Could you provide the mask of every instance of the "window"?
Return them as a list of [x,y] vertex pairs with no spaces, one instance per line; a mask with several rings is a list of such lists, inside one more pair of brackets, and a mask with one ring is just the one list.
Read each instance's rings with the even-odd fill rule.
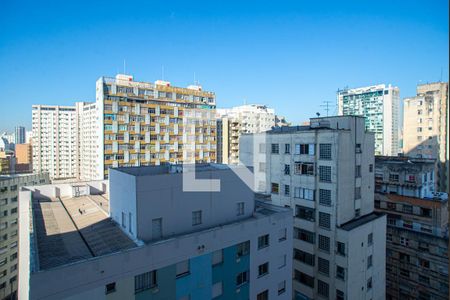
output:
[[430,261],[423,259],[419,258],[418,261],[419,266],[421,266],[421,267],[429,269],[430,267]]
[[320,257],[318,257],[318,271],[323,274],[329,276],[329,261]]
[[314,155],[314,144],[295,144],[295,154],[305,154]]
[[269,271],[269,263],[267,262],[258,266],[258,277],[261,277],[267,275]]
[[331,215],[326,213],[320,212],[319,213],[319,226],[325,228],[330,229],[331,223]]
[[278,194],[279,192],[279,184],[277,183],[271,183],[271,193],[274,194]]
[[393,173],[389,174],[389,181],[396,182],[400,181],[399,180],[399,174],[391,174]]
[[221,264],[223,261],[223,249],[219,249],[221,250],[217,250],[212,253],[212,263],[213,267],[215,265]]
[[362,153],[362,151],[361,144],[356,144],[355,149],[355,153]]
[[336,300],[345,300],[344,292],[340,290],[336,290]]
[[244,271],[244,272],[239,273],[236,278],[236,286],[238,287],[248,282],[249,278],[249,274],[248,271]]
[[298,198],[308,200],[314,201],[315,197],[314,196],[314,190],[299,187],[295,187],[294,190],[294,198]]
[[318,286],[317,285],[317,290],[318,294],[327,298],[329,297],[329,287],[328,283],[324,282],[320,280],[317,280]]
[[123,224],[121,224],[124,229],[126,226],[126,216],[125,212],[122,212],[122,216],[121,214],[122,217],[122,221],[121,219],[122,223]]
[[314,222],[315,220],[315,211],[314,209],[302,206],[296,205],[295,207],[296,211],[296,215],[294,215],[298,218],[303,219]]
[[294,227],[294,232],[295,236],[294,237],[300,240],[313,244],[315,243],[315,233],[307,230],[301,229]]
[[319,191],[319,204],[327,206],[331,206],[331,190],[321,189]]
[[198,211],[193,211],[192,214],[192,224],[193,226],[202,224],[202,211],[200,210]]
[[319,166],[319,180],[323,182],[331,182],[331,166]]
[[369,164],[369,172],[372,173],[373,171],[373,164]]
[[286,175],[290,175],[290,166],[289,164],[285,164],[284,167],[284,174]]
[[189,260],[185,260],[185,261],[180,262],[176,264],[176,277],[178,278],[189,274],[190,270],[190,264]]
[[294,279],[303,284],[312,288],[314,288],[314,277],[312,277],[304,273],[297,270],[294,270]]
[[412,214],[413,212],[413,207],[410,205],[403,204],[403,212],[405,213]]
[[135,276],[135,293],[137,293],[154,287],[157,286],[157,274],[155,269],[154,271],[148,272]]
[[367,290],[370,290],[372,287],[372,277],[370,277],[367,281]]
[[287,239],[287,229],[285,228],[283,228],[279,230],[279,236],[278,240],[279,242],[284,241]]
[[409,264],[410,260],[410,256],[407,254],[399,252],[399,260],[403,262],[408,262]]
[[271,153],[274,154],[279,154],[279,144],[271,144]]
[[429,285],[430,283],[430,278],[426,276],[424,276],[420,274],[418,276],[418,281],[422,284]]
[[400,268],[400,272],[399,272],[401,276],[408,277],[409,279],[409,270],[404,269]]
[[290,154],[290,146],[292,145],[288,144],[285,144],[285,154]]
[[315,255],[309,253],[298,249],[294,248],[294,259],[311,266],[314,266],[315,264]]
[[356,178],[360,178],[361,176],[361,165],[356,165],[355,168],[355,176]]
[[244,202],[241,202],[237,203],[237,216],[245,215],[244,214]]
[[344,268],[340,266],[336,266],[336,278],[343,280],[345,280],[345,270]]
[[319,236],[319,249],[324,251],[329,252],[330,250],[330,238],[326,236],[320,235]]
[[279,295],[283,294],[286,290],[286,281],[283,281],[279,283],[278,286],[278,295]]
[[237,245],[237,252],[236,254],[237,258],[241,258],[239,257],[245,256],[249,254],[250,246],[250,242],[248,241],[241,243]]
[[314,163],[300,162],[295,162],[295,174],[300,175],[314,175]]
[[319,158],[323,160],[331,160],[332,156],[331,151],[331,144],[319,144]]
[[106,287],[105,294],[109,294],[112,293],[116,291],[116,283],[114,282],[112,283],[110,283],[106,285]]
[[369,246],[373,244],[373,233],[370,233],[368,236],[368,244]]
[[288,185],[284,185],[284,194],[285,196],[289,196],[290,194],[290,186]]
[[368,256],[367,264],[367,268],[368,270],[371,266],[372,268],[373,262],[373,256],[371,255]]
[[267,300],[269,299],[268,294],[268,290],[266,290],[262,292],[257,295],[257,300]]
[[221,280],[220,282],[214,283],[212,287],[212,298],[215,298],[221,296],[223,293],[223,283]]
[[261,249],[269,246],[269,235],[267,235],[269,234],[258,237],[258,249]]

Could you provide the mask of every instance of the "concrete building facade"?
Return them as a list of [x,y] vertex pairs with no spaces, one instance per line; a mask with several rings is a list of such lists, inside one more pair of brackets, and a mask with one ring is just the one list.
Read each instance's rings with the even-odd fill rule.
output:
[[373,204],[374,176],[374,134],[366,131],[363,117],[344,116],[339,117],[311,118],[309,126],[295,126],[273,129],[265,134],[243,135],[241,139],[241,160],[245,165],[253,167],[255,175],[255,185],[271,194],[273,204],[290,207],[294,210],[293,291],[295,299],[383,299],[385,294],[385,248],[386,220],[385,216],[374,212]]
[[16,160],[15,171],[18,172],[32,172],[32,148],[31,144],[26,143],[24,144],[17,144],[15,147],[15,154]]
[[403,152],[408,156],[415,157],[432,158],[436,159],[436,187],[438,191],[449,193],[448,181],[449,177],[448,126],[449,126],[448,119],[449,99],[448,82],[436,82],[438,83],[422,84],[417,86],[417,95],[414,97],[405,98],[403,112],[404,117],[403,124]]
[[398,133],[399,127],[399,88],[388,85],[381,84],[372,86],[350,89],[339,90],[337,93],[338,115],[351,115],[364,116],[366,129],[375,134],[375,155],[390,155],[394,156],[398,155],[399,151],[398,145],[399,145]]
[[49,175],[40,174],[25,174],[21,175],[8,175],[0,176],[0,262],[0,300],[9,297],[15,298],[17,294],[18,284],[18,215],[18,197],[19,191],[22,186],[26,186],[42,184],[49,184]]
[[274,110],[264,105],[251,104],[247,105],[239,106],[228,109],[217,109],[218,135],[218,149],[218,163],[231,164],[235,165],[239,164],[239,139],[241,134],[246,133],[258,133],[267,131],[276,125],[275,120],[275,114]]
[[76,144],[78,128],[77,127],[77,115],[76,108],[71,106],[32,105],[32,123],[33,137],[32,141],[33,163],[33,171],[36,173],[48,172],[51,179],[56,179],[73,178],[77,177],[77,155],[78,149]]
[[449,292],[448,261],[448,194],[434,192],[429,188],[434,186],[434,161],[430,159],[399,157],[377,157],[375,164],[375,181],[376,185],[375,202],[375,207],[377,211],[387,214],[387,228],[386,245],[387,249],[386,272],[386,299],[390,300],[399,299],[426,299],[441,300],[448,299]]
[[[292,233],[292,213],[289,209],[275,206],[255,199],[255,194],[227,166],[210,164],[195,166],[198,179],[220,179],[221,188],[220,192],[184,192],[182,179],[184,170],[180,165],[166,165],[146,167],[132,167],[111,169],[109,180],[72,184],[47,185],[27,188],[20,192],[19,200],[20,218],[20,247],[19,299],[262,299],[291,299]],[[32,231],[24,230],[31,225]]]

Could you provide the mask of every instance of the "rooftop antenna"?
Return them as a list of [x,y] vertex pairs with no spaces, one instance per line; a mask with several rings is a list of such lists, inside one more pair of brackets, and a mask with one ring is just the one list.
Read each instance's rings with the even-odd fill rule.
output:
[[322,102],[325,104],[320,105],[320,107],[324,107],[325,112],[326,110],[326,114],[327,118],[329,116],[329,112],[331,108],[330,103],[331,103],[333,102],[327,100]]

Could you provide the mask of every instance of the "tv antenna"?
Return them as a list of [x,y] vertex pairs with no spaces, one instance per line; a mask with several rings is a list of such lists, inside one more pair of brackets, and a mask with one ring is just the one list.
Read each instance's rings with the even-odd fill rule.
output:
[[323,107],[326,113],[326,115],[328,118],[329,114],[330,109],[331,111],[332,105],[329,105],[333,102],[327,100],[322,102],[323,104],[320,105],[320,107]]

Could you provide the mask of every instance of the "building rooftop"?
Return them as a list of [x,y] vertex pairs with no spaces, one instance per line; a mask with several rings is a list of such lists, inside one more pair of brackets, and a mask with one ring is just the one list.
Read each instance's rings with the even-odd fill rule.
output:
[[419,158],[404,156],[375,156],[375,162],[378,163],[390,163],[397,164],[402,163],[402,164],[406,163],[415,164],[434,164],[436,160],[435,159],[427,158]]
[[48,269],[86,259],[116,252],[136,247],[135,243],[108,217],[108,210],[107,199],[101,195],[88,195],[90,196],[53,198],[33,197],[32,202],[37,256],[38,270]]
[[357,219],[354,219],[346,223],[342,224],[340,228],[346,231],[350,231],[356,228],[372,221],[383,216],[384,214],[376,212],[371,213],[363,216]]
[[[163,175],[166,174],[181,173],[186,170],[181,164],[177,165],[165,164],[167,165],[153,166],[127,167],[114,168],[115,171],[126,173],[130,175],[137,176]],[[226,170],[231,169],[231,166],[222,164],[208,163],[203,164],[188,164],[184,166],[191,170],[195,166],[196,172],[213,171],[222,170]],[[239,168],[239,166],[233,166],[233,168]]]

